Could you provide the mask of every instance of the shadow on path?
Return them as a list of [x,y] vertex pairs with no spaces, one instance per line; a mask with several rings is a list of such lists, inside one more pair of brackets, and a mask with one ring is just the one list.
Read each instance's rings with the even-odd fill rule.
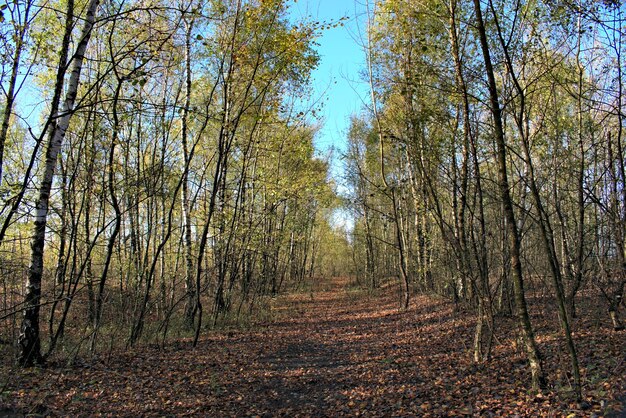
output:
[[[601,416],[602,399],[589,398],[591,409],[582,412],[562,397],[558,389],[538,397],[528,393],[525,384],[529,379],[522,354],[515,348],[514,340],[504,339],[493,350],[493,359],[488,363],[474,365],[470,353],[474,320],[471,315],[454,314],[451,303],[417,295],[410,311],[399,311],[397,293],[393,288],[386,288],[373,295],[350,289],[346,279],[337,278],[323,284],[323,288],[311,294],[294,294],[279,298],[274,303],[275,321],[258,325],[254,331],[210,333],[193,351],[185,341],[172,344],[163,349],[139,349],[116,355],[112,361],[36,374],[20,382],[21,388],[12,392],[21,397],[15,405],[25,406],[43,416],[235,416],[239,417],[302,416],[383,416],[387,417],[436,416],[571,416]],[[626,350],[626,345],[619,335],[608,334],[603,342],[608,347]],[[502,335],[515,335],[510,323],[501,322]],[[552,344],[547,353],[558,353],[558,340],[551,339],[542,344]],[[15,409],[3,409],[0,403],[0,413],[14,413]],[[613,379],[618,390],[624,381]],[[559,364],[552,358],[548,364]]]

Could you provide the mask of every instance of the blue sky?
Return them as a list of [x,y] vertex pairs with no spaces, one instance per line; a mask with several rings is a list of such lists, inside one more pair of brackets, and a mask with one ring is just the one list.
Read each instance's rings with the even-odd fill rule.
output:
[[[327,155],[330,149],[334,150],[330,173],[337,185],[338,193],[347,191],[343,183],[343,169],[340,157],[345,152],[347,143],[346,139],[351,115],[362,112],[364,100],[368,100],[368,87],[363,81],[360,75],[365,68],[365,57],[360,36],[365,28],[365,0],[295,0],[290,9],[295,19],[310,17],[316,21],[335,22],[347,16],[344,25],[326,30],[317,41],[320,45],[316,48],[320,56],[320,64],[313,74],[313,83],[314,98],[323,96],[327,99],[322,110],[323,124],[315,140],[315,145],[318,153],[323,156]],[[332,221],[335,227],[347,231],[353,230],[354,221],[350,213],[344,209],[333,212]]]
[[315,141],[316,148],[321,155],[325,155],[331,147],[335,149],[332,174],[336,181],[340,182],[342,173],[338,158],[346,148],[346,137],[350,115],[359,113],[363,106],[363,99],[367,100],[367,87],[362,81],[359,74],[364,70],[364,54],[360,45],[359,32],[363,30],[364,0],[299,0],[291,4],[291,12],[295,19],[310,17],[316,21],[334,22],[345,16],[349,19],[344,21],[344,25],[326,30],[317,41],[320,45],[316,47],[321,59],[319,66],[313,73],[313,82],[314,98],[324,95],[327,99],[323,108],[323,125]]

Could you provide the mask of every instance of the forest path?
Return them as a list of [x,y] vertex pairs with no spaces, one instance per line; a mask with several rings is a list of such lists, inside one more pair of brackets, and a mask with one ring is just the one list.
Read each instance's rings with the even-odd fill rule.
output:
[[243,417],[296,416],[527,416],[588,416],[601,410],[600,398],[593,399],[584,412],[554,392],[538,396],[530,395],[525,387],[528,378],[524,361],[509,341],[494,348],[492,361],[479,368],[473,364],[466,343],[471,341],[473,321],[472,315],[454,314],[451,303],[422,296],[414,297],[410,311],[398,310],[400,298],[395,285],[371,293],[351,288],[347,279],[335,278],[316,284],[312,292],[287,295],[272,301],[272,320],[255,325],[252,330],[209,333],[194,350],[188,341],[180,341],[162,348],[137,348],[124,353],[113,353],[110,358],[66,369],[52,368],[27,372],[9,385],[9,405],[24,412],[56,416],[239,416]]

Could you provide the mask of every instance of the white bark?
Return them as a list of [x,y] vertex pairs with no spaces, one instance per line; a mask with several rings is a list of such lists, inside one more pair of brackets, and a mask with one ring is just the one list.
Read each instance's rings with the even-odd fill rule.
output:
[[39,188],[34,225],[34,231],[31,244],[31,259],[26,286],[24,317],[18,342],[20,348],[19,361],[22,365],[28,366],[41,361],[39,329],[39,307],[41,292],[41,281],[43,270],[43,262],[45,235],[50,193],[59,154],[63,140],[72,116],[78,91],[85,53],[91,36],[99,0],[90,0],[84,22],[79,39],[79,43],[70,63],[71,72],[66,95],[56,122],[52,123],[46,153],[44,173]]

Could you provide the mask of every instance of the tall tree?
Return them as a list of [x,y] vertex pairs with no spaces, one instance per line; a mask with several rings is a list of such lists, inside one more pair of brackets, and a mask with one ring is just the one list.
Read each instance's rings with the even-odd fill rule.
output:
[[524,282],[521,263],[520,238],[510,191],[507,170],[506,142],[502,120],[502,114],[499,101],[498,88],[496,83],[484,21],[481,7],[480,0],[474,0],[476,23],[488,82],[490,103],[494,126],[494,134],[497,151],[496,157],[498,169],[500,196],[502,201],[506,223],[513,278],[515,301],[515,307],[519,330],[530,366],[532,377],[532,384],[534,388],[543,388],[546,383],[539,351],[536,344],[533,330],[528,312],[524,291]]
[[[54,177],[59,152],[73,112],[80,82],[80,78],[86,51],[91,35],[96,16],[99,0],[89,0],[77,47],[72,56],[69,67],[71,71],[65,98],[59,114],[53,116],[57,118],[50,129],[46,151],[44,174],[40,182],[34,225],[34,231],[31,246],[31,259],[26,287],[24,315],[18,342],[20,348],[19,362],[26,367],[42,361],[39,328],[40,299],[41,295],[41,282],[44,266],[44,249],[50,194]],[[68,56],[69,42],[69,36],[68,41],[62,45],[61,56]],[[66,18],[71,22],[73,14],[73,7],[68,6],[68,11]]]

